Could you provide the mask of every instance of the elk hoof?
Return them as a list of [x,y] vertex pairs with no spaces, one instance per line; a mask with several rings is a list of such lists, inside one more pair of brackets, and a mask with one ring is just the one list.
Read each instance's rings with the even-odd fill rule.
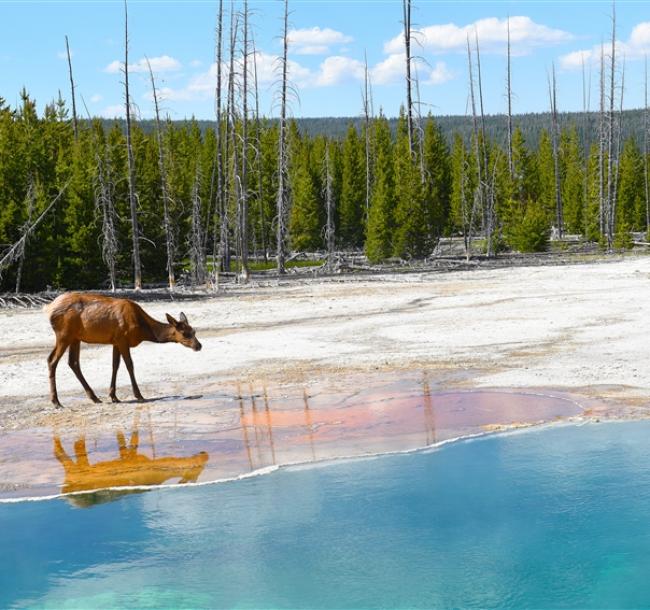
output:
[[98,404],[102,402],[97,396],[90,396],[90,399],[96,404]]
[[110,394],[109,397],[110,398],[112,403],[119,403],[121,402],[117,397],[115,394]]
[[143,403],[147,401],[146,400],[143,396],[140,395],[135,397],[137,402],[139,403]]

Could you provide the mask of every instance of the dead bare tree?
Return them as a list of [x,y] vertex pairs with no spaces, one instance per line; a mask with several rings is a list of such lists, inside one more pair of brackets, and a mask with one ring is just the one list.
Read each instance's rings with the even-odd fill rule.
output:
[[512,124],[512,101],[511,78],[511,52],[510,29],[510,19],[508,15],[507,26],[507,102],[508,110],[507,133],[507,143],[508,167],[510,180],[512,181],[514,174],[513,163],[512,140],[513,133]]
[[[70,183],[69,179],[56,196],[46,207],[34,222],[28,222],[21,230],[21,237],[13,244],[10,247],[0,259],[0,280],[2,277],[2,271],[24,256],[26,242],[35,231],[47,215],[49,211],[53,208],[63,195]],[[18,292],[20,286],[18,285],[16,292]]]
[[624,91],[625,83],[625,59],[623,59],[621,71],[621,90],[620,95],[619,118],[616,124],[616,153],[614,179],[612,207],[611,215],[612,221],[612,236],[616,231],[616,221],[618,190],[618,184],[620,173],[620,164],[622,140]]
[[649,126],[648,115],[648,85],[647,62],[647,55],[645,56],[644,85],[644,144],[643,148],[644,164],[644,190],[646,213],[646,234],[650,233],[650,196],[649,187],[648,164],[648,130]]
[[423,185],[426,181],[426,175],[424,159],[424,131],[422,126],[421,103],[418,68],[416,66],[415,71],[416,105],[415,108],[414,132],[417,132],[417,158],[419,167],[421,182]]
[[168,274],[168,287],[171,292],[175,287],[175,277],[173,265],[174,261],[174,245],[173,232],[170,214],[171,200],[168,184],[168,180],[162,132],[160,122],[159,106],[155,80],[152,68],[148,58],[146,59],[149,72],[155,111],[155,116],[156,136],[158,148],[158,162],[161,184],[161,192],[163,204],[163,225],[165,233],[166,250],[167,258],[166,266]]
[[589,149],[589,121],[591,89],[591,66],[590,64],[589,75],[588,85],[585,76],[585,58],[583,53],[581,60],[582,68],[582,87],[583,109],[582,132],[582,146],[585,164],[583,182],[583,232],[586,232],[589,204],[589,173],[588,169]]
[[559,128],[557,112],[556,81],[554,64],[552,64],[552,71],[549,80],[549,93],[551,121],[551,136],[554,172],[554,189],[556,209],[556,216],[557,234],[560,239],[562,237],[563,217],[560,180],[559,161]]
[[601,237],[606,236],[606,208],[605,175],[605,152],[607,144],[607,127],[605,117],[605,74],[604,45],[601,43],[600,62],[600,93],[599,116],[599,153],[598,160],[599,182],[599,232]]
[[[223,38],[223,0],[219,0],[219,6],[217,22],[216,43],[216,50],[215,55],[217,71],[217,80],[215,92],[215,113],[216,117],[215,128],[215,136],[216,144],[213,176],[216,181],[214,210],[213,217],[213,245],[212,260],[213,266],[212,270],[213,286],[218,287],[218,279],[224,254],[223,249],[223,233],[217,231],[224,225],[225,211],[224,196],[223,139],[222,98],[222,60]],[[206,230],[206,235],[210,232]]]
[[135,163],[132,144],[131,121],[131,105],[129,89],[129,76],[128,53],[129,40],[128,35],[128,15],[127,0],[124,1],[125,29],[125,60],[123,69],[125,78],[124,84],[125,88],[126,132],[126,138],[128,165],[128,181],[129,201],[132,230],[132,255],[134,267],[134,289],[137,291],[142,288],[140,252],[139,245],[139,228],[137,216],[137,198],[135,182]]
[[409,147],[412,155],[414,153],[413,118],[412,86],[411,73],[411,0],[403,0],[403,16],[405,55],[407,109],[406,107],[407,119],[407,126]]
[[476,166],[477,183],[472,200],[472,206],[469,220],[466,250],[466,257],[468,261],[471,256],[471,246],[472,236],[475,214],[477,209],[482,210],[483,206],[482,171],[482,165],[480,151],[479,133],[477,117],[474,83],[474,71],[470,43],[468,34],[467,39],[468,73],[469,75],[469,86],[472,115],[472,122],[474,146],[474,150]]
[[201,177],[200,168],[200,164],[197,159],[195,175],[192,191],[192,207],[190,241],[189,245],[191,277],[193,285],[197,286],[205,283],[206,276],[205,253],[203,248],[202,205],[200,191]]
[[99,146],[96,146],[97,182],[95,190],[95,206],[102,214],[102,230],[101,234],[102,258],[108,269],[111,292],[116,290],[116,260],[118,249],[118,244],[116,226],[116,220],[117,216],[114,203],[114,187],[110,175],[109,156],[105,150],[103,159]]
[[263,160],[261,152],[261,124],[259,106],[259,94],[257,64],[257,53],[254,41],[253,42],[252,49],[255,104],[255,150],[257,173],[257,194],[260,232],[264,262],[267,262],[268,258],[267,227],[264,200],[263,165]]
[[[102,259],[108,268],[111,291],[115,293],[116,285],[116,260],[119,247],[116,228],[117,218],[114,201],[114,182],[111,175],[110,157],[107,143],[101,142],[96,129],[92,128],[93,138],[93,147],[95,155],[96,169],[94,197],[95,212],[101,214],[101,241]],[[92,127],[92,119],[82,96],[82,100],[88,120]]]
[[332,175],[330,166],[329,141],[326,141],[325,154],[325,162],[324,166],[325,172],[325,186],[326,218],[325,239],[327,246],[327,262],[326,266],[329,272],[333,271],[334,261],[335,237],[334,214],[334,204],[332,182]]
[[606,217],[607,245],[609,251],[612,247],[614,222],[613,215],[615,182],[613,178],[614,166],[614,155],[615,87],[616,53],[616,18],[615,5],[613,2],[612,9],[612,30],[610,64],[610,89],[608,119],[607,140],[607,194]]
[[370,162],[371,158],[370,143],[370,118],[372,114],[370,92],[370,78],[368,68],[367,55],[364,50],[364,86],[363,103],[365,134],[365,167],[366,181],[365,204],[365,222],[368,223],[371,192],[371,171]]
[[279,135],[278,174],[277,215],[277,269],[279,274],[285,274],[286,244],[286,226],[289,200],[288,193],[288,165],[287,142],[287,122],[286,118],[287,110],[288,28],[288,0],[284,0],[283,54],[281,61],[281,83],[280,106]]
[[250,274],[248,256],[248,201],[249,197],[248,184],[248,151],[249,147],[248,134],[248,56],[249,52],[248,23],[249,14],[248,9],[248,0],[244,0],[243,19],[242,75],[242,141],[240,185],[239,228],[240,260],[240,268],[239,281],[248,282]]
[[70,47],[69,49],[68,37],[66,34],[65,38],[67,59],[69,72],[69,76],[71,91],[72,114],[73,116],[73,127],[74,139],[77,140],[78,138],[78,124],[76,108],[75,84],[74,84],[72,68]]
[[[27,191],[25,199],[27,210],[27,220],[21,228],[21,236],[25,235],[31,226],[34,210],[36,197],[34,180],[32,175],[30,173]],[[16,277],[15,292],[17,295],[20,291],[22,276],[25,258],[27,239],[20,241],[20,245],[16,253],[16,257],[18,261],[18,265]]]
[[479,178],[479,188],[484,191],[483,202],[483,218],[486,241],[486,253],[488,257],[494,256],[494,248],[493,237],[495,222],[494,190],[492,181],[490,180],[489,163],[489,159],[485,126],[485,119],[482,90],[482,78],[479,41],[477,32],[475,32],[475,39],[478,85],[480,110],[481,126],[480,130],[481,136],[481,149],[484,181],[482,185]]
[[[239,28],[237,15],[234,9],[234,2],[231,0],[230,19],[230,32],[229,67],[228,72],[224,153],[225,160],[224,177],[224,200],[223,213],[221,221],[221,247],[223,255],[223,271],[230,271],[231,264],[230,241],[230,219],[229,206],[231,199],[238,203],[239,197],[239,188],[236,174],[237,164],[237,144],[236,137],[237,111],[235,103],[235,64],[234,60],[237,41],[237,33]],[[226,168],[231,169],[230,173]]]

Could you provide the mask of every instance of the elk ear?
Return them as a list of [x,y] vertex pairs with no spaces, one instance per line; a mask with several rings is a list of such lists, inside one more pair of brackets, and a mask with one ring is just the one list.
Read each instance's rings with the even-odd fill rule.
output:
[[166,318],[169,324],[175,327],[179,324],[178,323],[171,315],[167,314],[166,313]]
[[182,312],[180,312],[180,314],[179,318],[180,322],[187,324],[189,324],[187,319],[184,313]]

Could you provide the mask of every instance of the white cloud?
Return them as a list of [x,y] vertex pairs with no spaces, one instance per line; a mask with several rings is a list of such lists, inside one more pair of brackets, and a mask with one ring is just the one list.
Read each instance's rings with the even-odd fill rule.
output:
[[[384,60],[372,68],[371,73],[373,84],[386,85],[403,82],[405,77],[406,63],[406,57],[405,53],[396,53],[390,55]],[[422,60],[418,59],[414,59],[415,68],[422,83],[433,85],[438,85],[447,82],[455,77],[454,73],[450,71],[444,61],[438,61],[433,68]]]
[[293,52],[297,54],[310,55],[325,54],[329,52],[329,48],[333,45],[342,45],[353,41],[352,37],[330,28],[321,29],[320,27],[316,26],[311,28],[293,29],[288,32],[288,40]]
[[[149,58],[149,62],[154,73],[158,72],[173,71],[181,68],[181,63],[177,60],[167,55],[161,55],[163,56]],[[141,72],[148,72],[149,70],[146,58],[143,58],[132,64],[129,64],[129,71],[134,73]],[[104,72],[111,73],[117,73],[122,70],[124,63],[118,60],[113,60],[104,70]]]
[[343,56],[330,56],[323,61],[320,66],[314,81],[315,86],[331,86],[355,80],[361,80],[364,78],[365,68],[363,62]]
[[[650,53],[650,22],[641,22],[633,28],[627,41],[615,41],[616,52],[619,57],[629,59],[641,59]],[[596,45],[590,49],[583,49],[569,53],[560,57],[560,67],[567,70],[580,69],[583,63],[588,64],[590,63],[595,64],[600,62],[601,48],[603,52],[606,60],[611,53],[611,42],[600,45]]]
[[438,61],[433,69],[430,69],[427,77],[424,81],[426,84],[437,85],[447,82],[455,77],[455,74],[449,70],[444,61]]
[[[432,53],[465,52],[468,35],[472,41],[477,33],[482,50],[486,52],[504,52],[507,41],[508,18],[491,17],[478,20],[463,26],[459,26],[453,23],[427,26],[413,32],[413,54],[417,54],[417,47]],[[511,47],[512,54],[524,55],[536,47],[554,45],[569,41],[574,38],[571,33],[536,23],[528,16],[514,16],[509,18]],[[384,45],[384,52],[391,54],[404,53],[403,34],[399,34]]]
[[583,64],[587,65],[591,62],[594,51],[590,50],[579,50],[567,54],[560,57],[560,67],[564,69],[576,69],[581,68]]
[[[60,51],[58,52],[57,53],[57,58],[61,60],[67,60],[67,52],[65,51]],[[70,52],[70,56],[71,58],[74,57],[74,54],[71,50]]]
[[97,103],[103,100],[103,96],[99,94],[95,94],[90,97],[90,101],[93,103]]
[[371,76],[373,84],[383,85],[395,83],[404,77],[405,71],[405,53],[394,53],[389,55],[386,59],[374,66],[371,71]]
[[[159,91],[161,99],[175,101],[197,101],[211,99],[214,95],[217,82],[217,64],[213,62],[208,69],[192,76],[184,87],[178,88],[163,87]],[[256,56],[258,85],[262,87],[270,85],[279,79],[279,56],[257,51]],[[312,82],[313,78],[311,71],[307,68],[294,61],[288,60],[288,77],[292,84],[300,86],[307,86]],[[228,65],[224,63],[222,67],[222,80],[224,91],[227,85],[228,73]],[[252,60],[249,59],[249,75],[253,73]]]
[[329,47],[325,45],[306,45],[308,46],[303,46],[296,50],[296,53],[302,55],[321,55],[329,53]]

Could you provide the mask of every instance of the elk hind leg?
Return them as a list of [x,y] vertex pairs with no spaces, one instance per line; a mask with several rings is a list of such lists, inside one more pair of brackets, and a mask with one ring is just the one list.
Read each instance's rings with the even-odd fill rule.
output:
[[80,341],[76,340],[70,345],[69,352],[69,365],[82,385],[87,395],[93,402],[97,403],[101,402],[85,379],[81,371],[79,358],[80,354]]

